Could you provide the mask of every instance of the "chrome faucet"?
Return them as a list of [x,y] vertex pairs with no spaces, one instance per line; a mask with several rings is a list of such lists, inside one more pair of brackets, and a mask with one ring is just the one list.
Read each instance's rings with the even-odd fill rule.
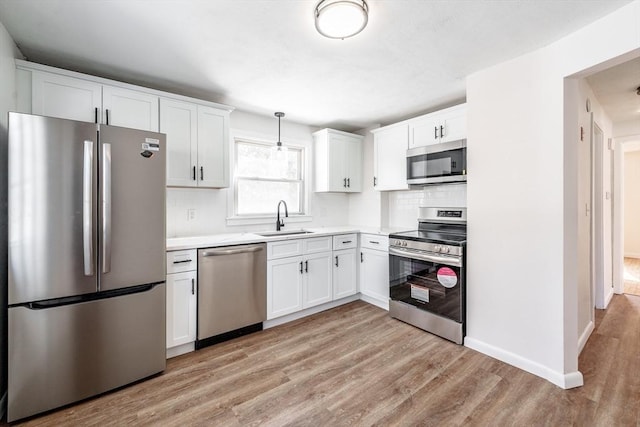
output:
[[278,203],[277,208],[277,216],[276,227],[276,231],[280,231],[282,226],[283,228],[284,226],[284,220],[280,218],[280,204],[284,204],[285,213],[285,217],[288,217],[288,210],[286,202],[284,200],[280,200]]

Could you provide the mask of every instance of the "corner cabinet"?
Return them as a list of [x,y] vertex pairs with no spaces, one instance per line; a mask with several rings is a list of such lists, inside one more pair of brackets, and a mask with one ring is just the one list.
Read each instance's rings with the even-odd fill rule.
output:
[[364,138],[361,136],[331,129],[324,129],[313,133],[314,143],[315,179],[315,192],[342,192],[349,193],[362,191],[362,142]]
[[380,191],[405,190],[409,188],[407,182],[406,161],[406,154],[408,147],[408,131],[409,127],[407,123],[403,123],[372,130],[374,137],[374,188]]
[[357,294],[357,272],[356,253],[358,242],[358,238],[357,234],[347,234],[333,237],[333,260],[334,264],[333,269],[333,299],[335,300]]
[[194,343],[196,339],[197,307],[197,251],[193,250],[175,251],[167,252],[166,301],[166,337],[167,357],[171,357],[194,350]]
[[167,134],[167,186],[222,188],[229,186],[228,145],[229,112],[202,105],[165,98],[160,98],[160,132]]

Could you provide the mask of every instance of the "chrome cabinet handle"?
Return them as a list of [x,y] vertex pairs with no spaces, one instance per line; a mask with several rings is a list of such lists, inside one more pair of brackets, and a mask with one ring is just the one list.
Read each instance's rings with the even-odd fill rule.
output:
[[442,124],[440,127],[440,138],[443,138],[443,134],[444,128]]
[[193,166],[192,178],[195,182],[196,178],[196,166]]
[[195,280],[193,277],[191,280],[191,292],[193,296],[195,293]]
[[349,241],[342,241],[342,244],[347,244],[352,243],[352,240],[347,240]]
[[335,256],[335,266],[338,267],[339,267],[339,257],[337,256]]
[[363,257],[363,252],[360,253],[361,263],[363,263],[364,262]]
[[301,260],[299,264],[300,264],[300,274],[304,273],[303,272],[303,263]]
[[109,125],[109,109],[107,109],[105,110],[106,118],[106,124]]
[[374,175],[373,182],[374,187],[377,186],[377,179]]
[[203,181],[203,168],[201,165],[200,170],[200,180]]
[[437,139],[438,137],[438,130],[437,126],[435,127],[434,128],[434,138]]
[[94,112],[94,123],[98,124],[98,109],[99,108],[95,107]]
[[343,181],[343,187],[346,188],[347,186],[347,178],[344,178]]
[[193,261],[190,259],[185,259],[187,260],[173,261],[173,265],[174,264],[189,263]]
[[308,261],[309,260],[305,261],[305,273],[308,273]]
[[222,250],[202,252],[202,256],[205,257],[217,256],[232,255],[244,253],[249,253],[261,251],[264,248],[260,247],[251,247],[247,248]]
[[102,147],[103,166],[102,171],[102,200],[101,204],[102,210],[102,273],[110,273],[111,261],[111,231],[112,227],[111,206],[111,186],[111,144],[103,142]]
[[350,188],[350,178],[347,178],[347,187]]
[[369,243],[374,244],[380,244],[380,242],[376,241],[371,241],[370,239]]
[[84,276],[90,276],[94,275],[93,243],[93,145],[93,141],[84,140],[83,165],[83,203],[83,215],[82,219],[83,227],[83,244],[84,266]]

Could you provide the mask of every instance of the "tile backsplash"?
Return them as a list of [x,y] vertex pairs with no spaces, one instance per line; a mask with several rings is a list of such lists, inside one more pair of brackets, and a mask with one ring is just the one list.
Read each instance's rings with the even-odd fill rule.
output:
[[421,190],[399,191],[388,193],[389,219],[389,226],[396,228],[416,228],[417,222],[419,207],[466,207],[466,193],[467,187],[465,182],[461,184],[450,184],[426,186]]

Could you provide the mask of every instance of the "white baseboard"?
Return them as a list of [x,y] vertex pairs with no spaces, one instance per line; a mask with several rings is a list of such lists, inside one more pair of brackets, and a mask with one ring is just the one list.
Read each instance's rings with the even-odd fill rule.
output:
[[168,359],[184,354],[195,351],[195,343],[191,342],[192,343],[189,343],[170,348],[166,350],[166,358]]
[[611,301],[613,297],[614,293],[614,289],[615,288],[611,287],[608,292],[604,299],[604,309],[606,309]]
[[359,293],[354,295],[313,307],[297,312],[263,322],[263,328],[268,329],[277,326],[321,312],[360,299]]
[[584,348],[591,334],[594,330],[595,326],[593,321],[590,321],[581,335],[578,342],[578,354],[580,354]]
[[562,373],[551,369],[534,361],[524,358],[516,354],[494,346],[466,335],[464,342],[465,346],[516,367],[542,378],[564,389],[568,389],[582,386],[584,382],[582,374],[578,371],[569,373]]
[[625,252],[624,255],[625,258],[635,258],[640,259],[640,253],[632,252]]
[[381,300],[375,297],[369,296],[370,295],[361,294],[360,299],[370,304],[374,305],[387,311],[389,311],[389,300]]

